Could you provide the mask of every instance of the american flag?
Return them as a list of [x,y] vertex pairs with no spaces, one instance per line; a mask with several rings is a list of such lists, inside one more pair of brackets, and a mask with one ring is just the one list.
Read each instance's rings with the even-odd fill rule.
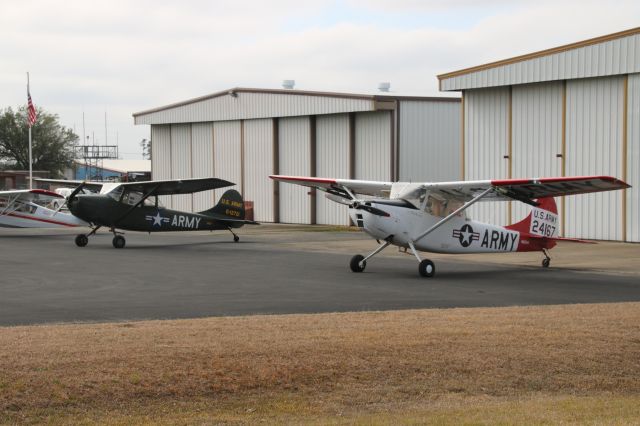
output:
[[37,117],[37,113],[33,103],[29,91],[28,93],[28,109],[27,107],[28,115],[28,123],[29,127],[31,127],[35,124]]

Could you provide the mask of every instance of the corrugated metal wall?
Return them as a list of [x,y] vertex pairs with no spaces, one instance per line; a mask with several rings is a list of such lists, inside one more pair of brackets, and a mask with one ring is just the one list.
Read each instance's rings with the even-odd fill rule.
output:
[[[151,128],[152,154],[152,179],[157,180],[167,180],[172,179],[171,172],[171,129],[170,125],[153,125]],[[161,204],[168,208],[172,208],[171,196],[159,196]]]
[[640,74],[631,74],[628,78],[627,128],[627,182],[632,185],[632,188],[626,190],[627,194],[627,210],[626,214],[627,226],[627,241],[640,242]]
[[[217,177],[214,172],[213,163],[213,123],[195,123],[191,125],[192,129],[192,144],[191,161],[193,169],[192,174],[192,178],[198,178]],[[214,190],[195,193],[193,195],[193,209],[197,212],[209,209],[215,204],[214,195]]]
[[[567,176],[592,175],[602,175],[621,176],[622,168],[623,77],[610,77],[593,79],[571,80],[567,82],[567,145],[566,172]],[[622,213],[621,190],[602,193],[566,197],[565,235],[569,237],[614,240],[622,240]]]
[[461,174],[460,165],[461,148],[460,141],[460,102],[449,102],[399,101],[399,136],[400,140],[399,149],[399,180],[416,182],[447,181],[458,180]]
[[284,117],[374,110],[374,102],[372,98],[352,98],[333,96],[311,96],[292,93],[285,94],[239,92],[235,98],[229,95],[219,96],[140,115],[134,116],[135,124],[157,124],[202,122],[275,117]]
[[[465,131],[465,180],[499,179],[508,178],[508,160],[503,158],[508,152],[508,110],[509,88],[492,88],[465,92],[464,97],[465,115],[464,119]],[[508,218],[508,203],[480,202],[469,208],[469,215],[474,219],[500,225],[507,224]]]
[[387,111],[379,111],[381,112],[361,113],[356,114],[355,169],[355,178],[365,180],[391,181],[391,112]]
[[573,79],[640,72],[640,33],[629,36],[540,57],[482,70],[448,78],[441,81],[442,90],[456,90],[520,84],[554,80]]
[[[191,126],[188,124],[171,124],[171,161],[172,179],[191,178]],[[172,195],[172,204],[174,209],[184,211],[192,211],[192,194],[181,194],[179,195]]]
[[267,177],[273,173],[274,156],[273,149],[273,119],[268,119],[244,120],[244,196],[245,200],[254,201],[254,221],[274,222],[274,182]]
[[[337,114],[335,115],[326,115],[317,117],[316,124],[316,149],[317,153],[316,159],[317,175],[321,177],[336,178],[349,178],[349,114]],[[348,207],[334,202],[327,199],[322,192],[317,191],[316,220],[318,224],[324,224],[349,225]]]
[[[301,117],[285,118],[279,119],[279,175],[309,176],[311,172],[311,145],[310,122],[309,116]],[[280,209],[279,207],[280,223],[310,223],[310,204],[309,188],[296,185],[280,184],[279,189]]]
[[[214,149],[213,158],[215,177],[227,180],[236,183],[232,188],[241,191],[242,174],[241,159],[241,121],[222,121],[213,123],[213,145]],[[222,188],[214,191],[216,203],[224,192],[230,188]]]
[[[563,82],[552,82],[517,86],[513,86],[512,97],[512,178],[521,178],[562,176],[562,159],[556,156],[562,153],[562,112]],[[526,216],[531,209],[525,204],[518,202],[512,202],[512,221],[518,221]],[[559,213],[561,214],[561,203],[558,202]]]

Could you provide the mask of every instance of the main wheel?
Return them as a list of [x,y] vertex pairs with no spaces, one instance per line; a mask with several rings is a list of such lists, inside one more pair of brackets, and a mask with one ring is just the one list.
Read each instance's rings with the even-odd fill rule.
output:
[[75,244],[79,247],[85,247],[88,243],[88,238],[86,234],[78,234],[75,238]]
[[420,262],[419,267],[419,274],[423,277],[433,277],[435,273],[435,267],[434,263],[430,260],[429,259],[425,259]]
[[115,235],[112,241],[112,243],[114,248],[120,249],[125,247],[126,242],[124,237],[120,235]]
[[359,254],[354,256],[353,256],[350,261],[350,267],[353,272],[363,272],[366,266],[366,261],[363,262],[364,256],[363,256]]
[[234,235],[234,242],[238,242],[240,238],[238,237],[240,236]]
[[546,258],[542,260],[542,267],[547,268],[550,266],[550,259],[548,258]]

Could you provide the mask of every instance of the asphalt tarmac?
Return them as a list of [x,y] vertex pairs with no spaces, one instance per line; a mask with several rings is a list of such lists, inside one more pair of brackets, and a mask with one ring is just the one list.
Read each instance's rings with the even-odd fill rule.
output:
[[97,234],[84,249],[76,247],[71,232],[27,230],[0,231],[0,325],[72,322],[91,322],[189,318],[211,316],[332,312],[426,308],[478,307],[640,301],[640,275],[599,272],[562,268],[515,265],[469,261],[464,256],[436,259],[436,277],[429,279],[419,277],[415,258],[392,251],[369,261],[365,272],[357,274],[350,271],[348,264],[353,251],[365,254],[375,248],[375,242],[358,232],[305,232],[283,228],[265,228],[264,234],[256,227],[245,235],[240,229],[241,241],[234,244],[229,233],[126,234],[127,247],[119,250],[112,247],[110,233]]

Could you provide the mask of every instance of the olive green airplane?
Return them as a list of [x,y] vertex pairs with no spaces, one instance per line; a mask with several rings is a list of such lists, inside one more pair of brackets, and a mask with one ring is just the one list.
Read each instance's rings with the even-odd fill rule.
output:
[[126,242],[124,236],[116,229],[133,231],[152,232],[210,230],[228,230],[232,233],[235,243],[239,241],[238,235],[233,232],[233,228],[239,228],[246,224],[259,224],[250,220],[245,220],[245,211],[242,196],[234,189],[227,190],[213,208],[197,213],[183,212],[165,208],[160,205],[158,197],[164,195],[187,194],[231,186],[235,183],[215,178],[163,180],[140,182],[116,183],[90,182],[48,179],[37,179],[37,181],[75,188],[65,201],[69,211],[75,216],[89,223],[92,232],[76,235],[75,244],[80,247],[86,246],[90,237],[103,227],[107,227],[114,235],[112,243],[115,248],[124,248]]

